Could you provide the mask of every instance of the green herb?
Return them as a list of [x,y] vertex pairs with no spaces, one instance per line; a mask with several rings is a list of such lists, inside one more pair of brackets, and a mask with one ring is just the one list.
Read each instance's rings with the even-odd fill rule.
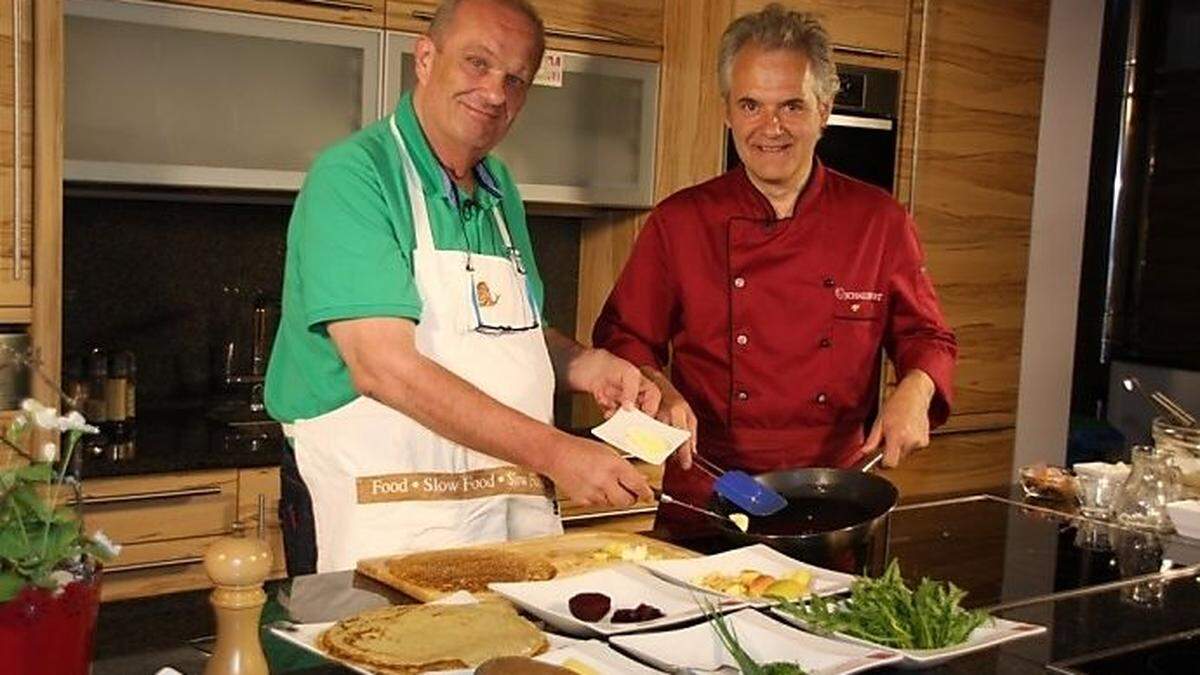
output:
[[959,605],[967,593],[948,582],[937,582],[923,578],[915,590],[911,590],[901,578],[898,562],[894,558],[882,576],[876,579],[862,578],[852,584],[850,598],[843,603],[816,598],[802,604],[784,602],[779,606],[782,610],[816,627],[853,636],[887,647],[902,649],[936,649],[960,644],[966,641],[974,630],[991,619],[983,611],[968,611]]
[[702,600],[701,606],[710,624],[726,649],[735,660],[741,673],[745,675],[806,675],[805,671],[796,663],[778,662],[759,664],[751,658],[747,652],[741,647],[733,627],[727,623],[724,616],[713,606]]

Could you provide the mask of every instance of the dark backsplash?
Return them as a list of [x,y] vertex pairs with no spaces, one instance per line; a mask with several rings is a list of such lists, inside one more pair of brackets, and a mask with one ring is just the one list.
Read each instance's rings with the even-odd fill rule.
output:
[[[286,196],[239,202],[238,195],[174,197],[168,195],[74,194],[69,189],[64,210],[64,291],[63,295],[64,355],[80,354],[95,346],[133,351],[137,357],[139,410],[198,405],[217,391],[216,349],[228,332],[249,331],[250,309],[257,295],[279,296],[284,260],[286,228],[292,205]],[[538,264],[547,287],[546,314],[550,323],[572,334],[575,324],[579,263],[580,223],[568,218],[530,216],[530,226]],[[565,400],[556,405],[559,420],[568,420]]]

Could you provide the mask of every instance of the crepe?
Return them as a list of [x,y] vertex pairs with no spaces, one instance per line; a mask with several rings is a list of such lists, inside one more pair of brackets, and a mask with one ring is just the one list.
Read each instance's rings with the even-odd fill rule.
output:
[[387,569],[396,578],[412,586],[448,593],[464,590],[474,592],[488,591],[488,584],[494,582],[516,582],[546,580],[554,577],[558,571],[551,563],[542,558],[502,551],[478,549],[451,549],[416,553],[387,561]]
[[391,606],[366,612],[336,623],[318,637],[316,645],[330,656],[389,675],[404,675],[432,670],[472,668],[497,656],[534,656],[548,649],[546,637],[536,626],[519,616],[512,607],[502,601],[487,601],[473,604],[438,604]]

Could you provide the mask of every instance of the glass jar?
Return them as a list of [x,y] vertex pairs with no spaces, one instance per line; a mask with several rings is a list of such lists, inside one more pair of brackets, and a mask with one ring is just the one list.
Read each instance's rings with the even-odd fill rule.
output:
[[1171,532],[1173,527],[1166,508],[1166,504],[1179,498],[1179,470],[1175,467],[1172,455],[1153,446],[1133,446],[1132,451],[1132,466],[1130,474],[1123,486],[1117,500],[1116,509],[1118,522],[1124,525],[1160,532]]
[[1173,457],[1173,461],[1179,470],[1183,497],[1200,497],[1200,427],[1185,427],[1176,425],[1161,417],[1156,417],[1152,423],[1152,434],[1155,446]]

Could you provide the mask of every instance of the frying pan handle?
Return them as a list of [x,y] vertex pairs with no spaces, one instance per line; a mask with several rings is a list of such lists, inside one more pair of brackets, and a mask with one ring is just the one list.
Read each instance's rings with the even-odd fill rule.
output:
[[847,468],[852,471],[869,472],[876,468],[878,464],[882,461],[884,453],[881,449]]

